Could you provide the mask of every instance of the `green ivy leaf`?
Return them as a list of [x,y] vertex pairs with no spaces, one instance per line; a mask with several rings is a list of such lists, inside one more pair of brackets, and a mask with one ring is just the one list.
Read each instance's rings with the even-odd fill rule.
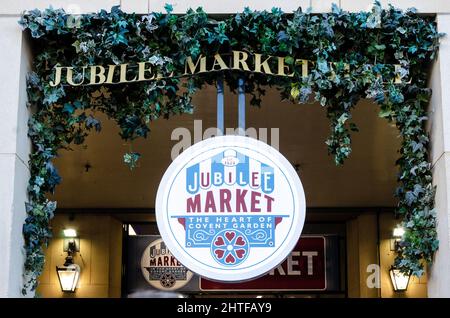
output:
[[140,154],[135,152],[130,152],[132,153],[126,153],[124,156],[124,161],[129,167],[132,171],[137,166],[137,162],[141,155]]
[[72,104],[68,103],[65,103],[63,108],[63,112],[65,112],[69,114],[73,114],[75,110],[75,108]]

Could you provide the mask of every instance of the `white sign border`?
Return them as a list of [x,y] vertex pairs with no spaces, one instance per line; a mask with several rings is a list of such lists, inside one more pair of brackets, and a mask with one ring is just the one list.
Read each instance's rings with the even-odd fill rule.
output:
[[[176,158],[165,172],[158,188],[155,209],[156,218],[159,231],[162,238],[174,257],[190,270],[199,275],[212,280],[227,282],[240,282],[256,278],[262,276],[272,269],[282,263],[296,245],[302,231],[304,225],[306,209],[306,202],[303,187],[297,173],[287,159],[275,149],[264,143],[253,138],[233,135],[234,136],[221,136],[210,138],[193,145],[187,149]],[[277,165],[279,169],[283,168],[285,176],[292,187],[292,191],[297,202],[293,203],[298,206],[297,215],[293,215],[293,223],[294,229],[289,232],[289,242],[282,246],[257,270],[253,266],[240,273],[233,271],[224,271],[218,274],[217,270],[210,270],[203,266],[198,266],[197,261],[190,257],[184,257],[187,253],[185,249],[181,248],[179,243],[174,243],[168,224],[167,213],[164,209],[166,196],[163,194],[167,193],[174,178],[187,161],[191,160],[206,149],[211,148],[228,147],[238,146],[258,152],[265,156],[271,155],[271,160]],[[275,253],[280,257],[274,257]]]

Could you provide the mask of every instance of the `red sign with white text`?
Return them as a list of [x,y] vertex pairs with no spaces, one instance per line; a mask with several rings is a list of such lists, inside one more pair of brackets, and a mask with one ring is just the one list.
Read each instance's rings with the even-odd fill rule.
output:
[[325,237],[316,236],[312,237],[301,237],[294,249],[285,261],[267,274],[259,278],[249,281],[241,283],[225,283],[212,281],[202,278],[200,280],[200,290],[299,290],[326,290],[326,258]]

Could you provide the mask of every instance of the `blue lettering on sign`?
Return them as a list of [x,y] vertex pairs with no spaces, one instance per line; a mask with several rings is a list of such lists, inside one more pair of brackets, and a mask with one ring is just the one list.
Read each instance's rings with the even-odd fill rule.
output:
[[186,183],[186,191],[190,194],[194,194],[198,192],[199,190],[199,183],[198,179],[199,171],[199,164],[196,164],[186,169],[187,182]]
[[236,173],[238,177],[237,180],[238,185],[243,186],[244,186],[248,185],[249,181],[249,160],[248,156],[245,156],[239,153],[238,152],[237,158],[238,156],[239,162],[236,167]]
[[192,248],[197,247],[209,247],[217,233],[224,230],[237,230],[243,234],[251,246],[260,247],[271,247],[275,246],[275,229],[277,225],[284,218],[289,216],[283,215],[268,215],[232,216],[223,216],[210,215],[206,216],[173,216],[185,227],[186,235],[186,247]]
[[273,168],[266,164],[261,164],[261,171],[262,179],[261,183],[262,187],[261,188],[264,193],[268,194],[274,191],[274,177]]
[[[186,191],[191,195],[196,194],[201,188],[206,189],[212,186],[221,187],[224,183],[228,185],[238,184],[240,186],[245,186],[250,185],[253,189],[258,188],[265,194],[269,194],[273,192],[275,186],[274,182],[275,178],[274,174],[274,170],[271,166],[253,159],[234,150],[230,149],[222,152],[204,161],[211,166],[209,171],[200,171],[200,163],[194,164],[186,169]],[[260,167],[260,171],[250,171],[250,161],[259,163]]]

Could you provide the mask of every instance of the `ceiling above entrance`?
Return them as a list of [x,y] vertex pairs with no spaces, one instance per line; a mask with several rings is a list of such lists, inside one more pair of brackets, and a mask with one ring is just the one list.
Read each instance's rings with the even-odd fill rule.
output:
[[[382,118],[378,118],[378,108],[369,100],[362,100],[353,112],[353,118],[361,131],[353,134],[353,152],[345,165],[337,167],[332,157],[327,155],[327,148],[324,142],[329,133],[329,124],[320,105],[314,104],[299,105],[286,101],[280,101],[279,94],[276,90],[268,90],[260,108],[247,106],[247,128],[267,128],[269,144],[271,139],[271,128],[279,128],[279,151],[297,168],[304,185],[308,207],[339,207],[394,206],[395,202],[393,195],[396,185],[396,171],[395,163],[400,142],[397,129]],[[131,171],[123,162],[123,154],[130,151],[130,145],[121,140],[115,124],[99,114],[102,118],[103,128],[100,133],[91,133],[86,142],[87,148],[75,146],[72,151],[61,151],[56,163],[63,180],[54,197],[61,208],[153,208],[159,182],[165,170],[171,162],[171,149],[179,141],[171,139],[172,131],[179,127],[188,128],[194,139],[194,120],[201,120],[202,130],[216,126],[216,89],[208,86],[194,96],[194,115],[175,116],[168,120],[158,119],[151,124],[151,135],[146,139],[140,139],[133,143],[132,149],[142,154],[137,167]],[[237,95],[225,91],[225,127],[237,127]]]

